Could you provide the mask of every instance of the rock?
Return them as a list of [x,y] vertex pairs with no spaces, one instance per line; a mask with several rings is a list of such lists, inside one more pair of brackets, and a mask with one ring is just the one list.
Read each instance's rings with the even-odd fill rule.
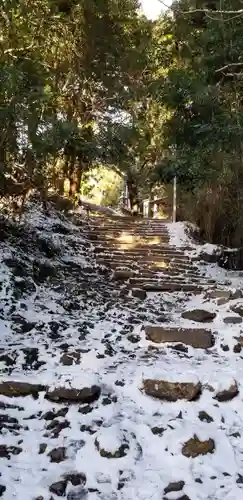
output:
[[224,298],[228,300],[226,301],[229,301],[231,297],[231,292],[228,290],[208,290],[210,291],[206,292],[206,298],[213,299]]
[[124,269],[118,270],[118,269],[114,271],[113,275],[113,279],[119,281],[127,280],[133,277],[134,276],[134,272],[128,269]]
[[47,387],[39,384],[32,384],[23,382],[7,381],[2,381],[4,382],[0,382],[0,394],[10,398],[15,397],[21,397],[28,396],[30,395],[36,399],[38,398],[39,391],[40,392],[46,391]]
[[226,344],[221,344],[220,346],[224,352],[228,352],[229,350],[229,346]]
[[208,414],[208,413],[204,411],[200,411],[198,415],[198,417],[201,421],[205,422],[210,423],[214,421],[212,417],[209,415]]
[[151,341],[155,343],[162,343],[171,342],[182,343],[188,345],[190,345],[195,348],[211,348],[214,344],[214,338],[212,334],[209,330],[192,328],[193,329],[188,328],[172,327],[172,328],[165,326],[166,327],[158,326],[146,326],[145,329],[146,338]]
[[3,496],[3,495],[6,490],[6,486],[0,484],[0,497]]
[[[79,488],[74,490],[70,490],[67,495],[67,500],[88,500],[89,494],[90,493],[98,493],[100,492],[96,489],[91,488],[87,489],[81,487]],[[116,500],[116,498],[110,497],[109,496],[110,500]],[[108,500],[108,497],[106,495],[107,500]]]
[[237,270],[242,270],[243,255],[242,248],[237,248],[239,249],[222,249],[222,252],[219,260],[218,261],[218,265],[223,268],[225,269],[232,270],[230,269]]
[[117,458],[121,458],[126,456],[129,449],[129,447],[128,443],[124,440],[124,442],[116,449],[118,450],[113,451],[105,450],[107,449],[101,447],[99,441],[97,437],[95,440],[95,445],[101,456],[101,457],[111,459]]
[[189,310],[182,313],[182,318],[191,320],[192,321],[205,323],[203,322],[209,322],[213,321],[216,316],[216,313],[213,313],[209,311],[205,310],[197,309],[193,309],[195,310]]
[[7,445],[0,445],[0,458],[5,458],[10,459],[11,455],[18,455],[23,451],[22,448],[18,447],[12,446],[7,447]]
[[169,345],[167,346],[178,352],[188,353],[188,347],[183,344],[179,343],[181,344],[175,344]]
[[[184,494],[182,495],[181,496],[176,498],[176,500],[189,500],[191,499],[187,496],[189,495]],[[167,497],[163,497],[163,500],[169,500],[169,498]]]
[[223,319],[223,320],[225,324],[238,324],[242,323],[242,317],[238,316],[228,316]]
[[243,293],[241,289],[237,289],[233,292],[231,292],[231,298],[232,300],[236,300],[242,298],[243,298]]
[[64,388],[60,387],[53,390],[48,390],[45,397],[51,401],[58,402],[81,403],[85,403],[89,404],[97,400],[100,396],[101,390],[98,386],[94,385],[95,386],[81,388],[81,389],[68,388]]
[[70,366],[74,364],[79,364],[80,362],[81,356],[80,352],[75,352],[75,351],[73,352],[68,352],[62,355],[60,359],[60,362],[65,366]]
[[47,446],[47,444],[45,443],[41,443],[39,446],[39,454],[44,454],[46,450]]
[[223,298],[220,298],[216,299],[216,304],[219,306],[227,304],[229,301],[227,298],[221,297]]
[[180,399],[185,399],[189,401],[193,401],[200,395],[201,391],[201,384],[199,383],[196,384],[188,382],[189,383],[177,383],[160,380],[152,379],[145,379],[143,383],[144,383],[144,389],[146,394],[148,395],[162,400],[174,402]]
[[138,335],[137,335],[132,334],[128,335],[127,339],[132,343],[134,343],[134,344],[139,342],[141,339],[142,338]]
[[79,408],[78,412],[83,414],[87,414],[92,412],[93,410],[92,406],[88,405],[86,405],[84,406]]
[[237,383],[235,380],[234,383],[228,388],[230,389],[226,389],[217,393],[214,399],[215,399],[220,402],[224,402],[232,400],[233,398],[237,396],[239,392]]
[[11,318],[14,323],[14,327],[18,326],[17,327],[18,331],[24,334],[27,333],[28,333],[35,328],[37,323],[28,321],[23,317],[19,314],[12,315],[12,318]]
[[236,483],[239,484],[243,484],[243,476],[242,475],[238,473],[238,478],[236,479]]
[[74,473],[69,473],[64,476],[66,481],[68,482],[72,482],[70,483],[74,486],[78,486],[83,485],[83,487],[86,483],[86,478],[85,474],[81,473],[80,473],[72,472]]
[[219,260],[221,253],[220,249],[218,248],[216,249],[215,249],[213,253],[209,253],[205,250],[202,250],[199,256],[202,261],[209,263],[217,263]]
[[242,349],[242,347],[240,343],[236,343],[238,344],[235,344],[233,349],[234,353],[240,353]]
[[47,427],[46,429],[51,431],[52,437],[57,438],[62,430],[70,427],[70,422],[66,420],[60,422],[59,420],[55,420],[55,419],[51,421],[51,422]]
[[234,304],[230,306],[231,311],[232,311],[238,314],[242,317],[243,317],[243,301],[241,302],[236,303],[238,304]]
[[50,456],[50,461],[55,463],[59,463],[65,460],[66,458],[66,448],[62,447],[61,447],[51,450],[48,454],[49,458]]
[[66,492],[67,484],[67,480],[61,480],[57,482],[52,484],[49,489],[50,492],[55,494],[60,497],[65,496]]
[[189,440],[183,445],[182,452],[183,455],[189,458],[194,458],[200,455],[204,455],[208,453],[213,453],[215,449],[215,444],[213,440],[211,438],[205,441],[200,441],[198,437],[195,434],[194,437]]
[[155,427],[151,428],[152,433],[155,435],[157,435],[162,436],[166,429],[162,427]]
[[13,366],[16,362],[16,358],[14,359],[10,356],[7,354],[4,354],[0,355],[0,362],[2,362],[6,364],[6,366]]
[[133,288],[135,289],[132,289],[132,296],[136,298],[138,298],[142,300],[145,300],[147,296],[147,294],[146,290],[141,289],[137,288]]
[[164,490],[164,494],[170,493],[173,492],[181,491],[185,485],[185,483],[182,479],[181,481],[173,482],[169,483],[168,485]]

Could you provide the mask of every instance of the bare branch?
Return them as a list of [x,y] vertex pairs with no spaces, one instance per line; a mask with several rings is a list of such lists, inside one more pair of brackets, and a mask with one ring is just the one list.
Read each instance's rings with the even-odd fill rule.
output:
[[243,77],[243,73],[242,72],[240,73],[224,73],[224,76],[232,77],[241,78]]
[[243,9],[235,10],[219,10],[201,9],[191,9],[193,10],[185,11],[181,11],[181,13],[186,14],[190,14],[199,12],[201,13],[216,14],[241,15],[243,14]]
[[237,63],[230,63],[220,68],[215,71],[216,73],[225,71],[226,70],[232,67],[234,67],[243,66],[243,62],[239,62]]

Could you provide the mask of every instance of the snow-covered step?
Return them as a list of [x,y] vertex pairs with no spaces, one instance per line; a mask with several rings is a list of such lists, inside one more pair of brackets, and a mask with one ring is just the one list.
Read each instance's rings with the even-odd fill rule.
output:
[[202,348],[204,349],[212,347],[214,344],[214,337],[211,331],[207,329],[203,328],[187,328],[179,327],[157,326],[145,326],[145,334],[147,339],[155,343],[161,344],[162,343],[183,343],[187,345],[190,345],[195,348]]

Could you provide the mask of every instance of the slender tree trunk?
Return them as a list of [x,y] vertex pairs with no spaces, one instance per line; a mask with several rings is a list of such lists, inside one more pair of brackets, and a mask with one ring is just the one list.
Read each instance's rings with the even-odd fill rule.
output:
[[127,180],[128,194],[129,199],[130,203],[131,210],[133,211],[134,205],[138,203],[138,191],[137,186],[134,180],[130,175]]

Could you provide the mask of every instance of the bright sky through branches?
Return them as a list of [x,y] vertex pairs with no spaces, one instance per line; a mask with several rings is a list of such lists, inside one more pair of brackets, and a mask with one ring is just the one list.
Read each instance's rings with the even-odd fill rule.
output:
[[[155,19],[158,17],[162,10],[165,10],[165,8],[163,4],[158,0],[141,0],[142,5],[144,13],[148,18]],[[167,5],[169,5],[171,4],[171,0],[165,0],[165,4]]]

